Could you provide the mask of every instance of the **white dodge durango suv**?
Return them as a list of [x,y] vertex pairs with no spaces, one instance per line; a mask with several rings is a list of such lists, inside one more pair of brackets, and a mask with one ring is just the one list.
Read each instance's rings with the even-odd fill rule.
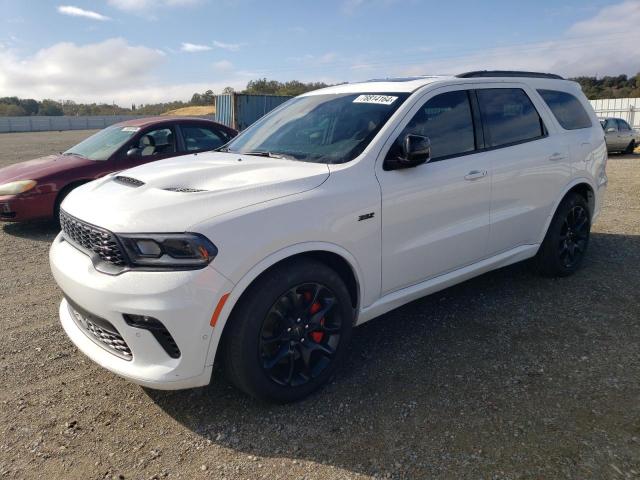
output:
[[60,207],[61,230],[50,250],[51,269],[64,294],[59,313],[65,332],[80,350],[105,368],[141,385],[161,389],[181,389],[209,384],[214,362],[221,362],[234,385],[255,397],[280,403],[302,398],[326,382],[344,355],[353,327],[417,298],[491,270],[530,258],[541,273],[563,277],[578,269],[587,249],[591,224],[599,213],[607,181],[605,167],[608,158],[602,127],[578,85],[555,75],[529,72],[481,71],[452,76],[388,79],[340,85],[300,95],[265,116],[218,151],[173,158],[115,173],[75,189]]

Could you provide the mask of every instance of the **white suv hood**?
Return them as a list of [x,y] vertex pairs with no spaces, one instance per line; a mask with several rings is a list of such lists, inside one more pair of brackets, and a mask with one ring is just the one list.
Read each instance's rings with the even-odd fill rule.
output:
[[[310,190],[322,184],[329,177],[329,167],[324,164],[215,152],[195,154],[154,162],[117,173],[82,186],[72,191],[62,204],[64,210],[77,218],[118,233],[182,232],[188,230],[193,225],[231,211],[277,198]],[[117,176],[128,177],[144,183],[140,187],[115,180]],[[179,192],[166,190],[170,188],[183,188],[204,190],[200,192]]]

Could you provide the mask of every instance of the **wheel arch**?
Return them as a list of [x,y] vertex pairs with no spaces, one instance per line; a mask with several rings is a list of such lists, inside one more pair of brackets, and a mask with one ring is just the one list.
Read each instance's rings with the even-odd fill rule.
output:
[[55,215],[57,210],[65,196],[72,190],[82,185],[91,181],[93,179],[82,179],[80,180],[74,180],[69,182],[59,189],[56,195],[53,207],[53,211],[52,214]]
[[558,208],[564,199],[571,193],[578,193],[584,197],[589,207],[589,212],[592,217],[595,210],[595,192],[596,190],[592,182],[587,178],[579,178],[574,180],[566,186],[553,207],[546,221],[539,243],[542,243],[546,235],[552,220]]
[[265,258],[250,270],[235,284],[221,309],[212,334],[207,360],[207,365],[213,364],[222,341],[228,321],[234,309],[238,305],[247,289],[270,270],[284,263],[293,261],[297,258],[311,258],[321,262],[334,269],[343,280],[349,292],[355,313],[354,320],[356,320],[360,305],[360,301],[363,297],[363,286],[361,271],[355,258],[346,250],[338,245],[324,243],[312,242],[295,245],[277,252]]

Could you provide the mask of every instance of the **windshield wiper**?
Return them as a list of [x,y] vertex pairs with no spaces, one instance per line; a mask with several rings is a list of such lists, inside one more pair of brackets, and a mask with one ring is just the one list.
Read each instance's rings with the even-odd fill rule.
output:
[[242,154],[247,155],[266,157],[270,158],[279,159],[286,159],[291,160],[295,158],[293,157],[268,151],[252,151],[250,152],[241,152]]
[[76,152],[72,152],[68,151],[63,153],[63,156],[68,156],[73,155],[78,156],[84,158],[88,158],[84,155],[80,154]]

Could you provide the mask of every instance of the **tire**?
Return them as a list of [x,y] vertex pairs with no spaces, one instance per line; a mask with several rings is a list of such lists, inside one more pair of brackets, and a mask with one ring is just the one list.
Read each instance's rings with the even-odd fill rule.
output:
[[74,189],[83,183],[77,183],[75,184],[67,185],[61,190],[56,198],[54,205],[53,214],[52,219],[58,227],[60,226],[59,221],[60,208],[61,204],[68,194]]
[[570,193],[561,202],[551,222],[543,242],[534,260],[534,264],[539,273],[552,277],[563,277],[573,274],[581,265],[588,247],[591,224],[591,215],[587,202],[583,196],[576,193]]
[[343,359],[353,329],[354,311],[346,285],[336,272],[324,264],[311,259],[300,259],[286,262],[267,272],[249,287],[232,313],[224,333],[222,347],[222,361],[229,381],[242,391],[262,401],[278,403],[287,403],[302,399],[326,383]]
[[636,145],[635,140],[632,140],[629,144],[626,149],[623,153],[628,154],[633,154],[636,147]]

